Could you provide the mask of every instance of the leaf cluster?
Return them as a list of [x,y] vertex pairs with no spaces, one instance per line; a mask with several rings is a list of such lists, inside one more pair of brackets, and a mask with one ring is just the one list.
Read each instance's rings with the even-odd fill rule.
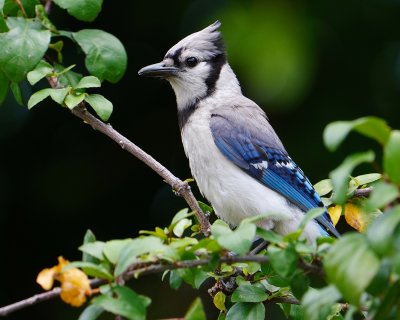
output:
[[[102,81],[117,82],[122,78],[127,66],[127,55],[123,45],[116,37],[102,30],[94,29],[85,29],[74,32],[65,31],[57,28],[50,19],[43,5],[37,0],[14,1],[6,0],[0,2],[0,65],[0,104],[4,101],[10,89],[17,102],[22,105],[24,104],[20,87],[21,82],[27,79],[32,86],[44,78],[48,79],[51,88],[43,89],[32,95],[28,102],[28,108],[31,108],[48,97],[58,104],[73,109],[84,101],[91,106],[100,118],[105,121],[110,117],[113,107],[111,102],[101,95],[85,93],[87,89],[100,87]],[[101,10],[102,0],[87,0],[83,1],[67,0],[55,0],[55,4],[66,10],[69,14],[82,21],[93,21]],[[65,38],[70,39],[85,55],[85,66],[90,75],[85,77],[71,70],[74,66],[67,67],[63,66],[63,51]]]

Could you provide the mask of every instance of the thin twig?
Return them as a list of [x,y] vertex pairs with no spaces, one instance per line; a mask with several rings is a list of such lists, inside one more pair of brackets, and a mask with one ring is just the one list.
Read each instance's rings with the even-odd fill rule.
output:
[[19,301],[15,303],[0,308],[0,316],[4,317],[16,311],[39,303],[45,301],[56,298],[56,297],[60,295],[61,290],[58,286],[50,291],[38,294],[24,300]]
[[[136,269],[133,265],[123,275],[124,280],[129,280],[133,278],[133,277],[156,273],[160,273],[165,271],[170,270],[185,268],[192,268],[206,265],[210,263],[211,259],[207,257],[195,260],[190,260],[178,261],[171,264],[148,264],[143,266],[143,264],[138,264]],[[256,262],[261,264],[269,262],[269,257],[262,255],[255,255],[252,254],[244,256],[229,256],[221,257],[219,260],[220,263],[224,263],[231,264],[242,262]],[[321,267],[312,265],[301,261],[298,266],[304,270],[316,274],[321,274]]]
[[25,18],[27,18],[28,17],[25,9],[23,5],[20,0],[15,0],[15,2],[21,10],[21,11]]
[[45,6],[44,4],[45,12],[48,14],[50,14],[51,9],[52,5],[52,0],[45,0]]
[[373,189],[372,187],[365,187],[367,188],[363,188],[354,190],[354,191],[352,195],[354,197],[368,197],[371,193]]
[[202,233],[207,237],[210,233],[210,224],[208,219],[199,206],[187,182],[182,181],[176,177],[167,169],[151,156],[118,132],[112,128],[111,124],[106,124],[98,119],[85,109],[85,108],[82,104],[72,109],[72,113],[90,125],[93,129],[102,133],[110,138],[121,146],[121,148],[127,151],[143,162],[164,179],[176,192],[178,194],[183,197],[192,210],[194,211],[200,224]]
[[300,301],[293,297],[273,297],[269,299],[268,299],[262,302],[265,304],[269,304],[280,303],[292,304],[299,305],[300,303]]
[[[26,308],[39,303],[53,299],[59,296],[61,292],[61,287],[56,287],[51,290],[43,293],[37,294],[31,297],[17,302],[0,308],[0,317],[4,317],[12,313],[21,309]],[[95,288],[106,282],[101,279],[94,279],[90,281],[90,283],[92,288]]]

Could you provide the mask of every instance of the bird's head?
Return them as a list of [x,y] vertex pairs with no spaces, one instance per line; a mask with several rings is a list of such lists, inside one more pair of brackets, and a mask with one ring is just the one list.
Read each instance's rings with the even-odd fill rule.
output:
[[147,66],[139,70],[138,74],[142,76],[148,76],[164,78],[170,82],[175,92],[178,103],[178,107],[183,107],[188,104],[193,103],[206,97],[213,93],[220,75],[221,69],[226,63],[226,55],[222,38],[219,30],[220,22],[216,22],[202,30],[186,37],[173,46],[166,54],[163,60],[159,63]]

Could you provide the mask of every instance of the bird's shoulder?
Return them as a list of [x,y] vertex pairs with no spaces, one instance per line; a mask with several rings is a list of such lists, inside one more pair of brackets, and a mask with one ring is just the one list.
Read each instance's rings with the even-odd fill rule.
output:
[[283,145],[269,121],[264,111],[255,103],[251,100],[244,97],[240,99],[236,99],[232,101],[226,101],[216,107],[209,109],[210,125],[211,130],[214,136],[218,136],[227,138],[240,137],[253,142],[251,143],[259,144],[286,152]]

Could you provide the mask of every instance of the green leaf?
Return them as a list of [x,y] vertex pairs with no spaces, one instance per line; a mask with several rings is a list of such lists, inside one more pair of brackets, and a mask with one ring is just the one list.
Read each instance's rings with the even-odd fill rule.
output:
[[314,185],[314,188],[318,193],[321,196],[327,195],[329,193],[333,190],[332,184],[330,179],[325,179],[320,181]]
[[178,270],[171,270],[170,272],[169,283],[172,289],[178,290],[181,285],[183,281],[183,280]]
[[290,282],[290,286],[292,290],[292,291],[296,298],[301,299],[310,286],[310,281],[306,274],[302,271],[301,272],[297,272],[292,278]]
[[374,185],[372,192],[369,198],[365,204],[367,210],[370,211],[374,210],[378,208],[384,208],[398,197],[399,197],[399,192],[398,188],[394,185],[390,183],[384,181],[380,181]]
[[0,0],[0,10],[2,10],[3,9],[5,0]]
[[330,173],[330,176],[334,190],[334,202],[339,204],[343,204],[346,200],[347,196],[348,185],[351,174],[355,167],[362,163],[367,162],[372,162],[374,159],[374,154],[371,150],[367,152],[353,154],[349,156],[344,160],[342,164]]
[[271,264],[277,274],[284,278],[290,276],[295,271],[297,263],[298,256],[293,245],[289,245],[288,247],[284,249],[273,246],[269,246],[267,253],[270,259]]
[[228,312],[226,316],[226,320],[264,320],[265,318],[265,308],[263,302],[255,303],[237,302],[239,303],[234,304],[228,311]]
[[53,68],[50,64],[43,60],[41,60],[35,68],[27,74],[27,79],[31,85],[35,84],[43,78],[50,74],[54,72]]
[[74,108],[84,100],[87,95],[88,94],[82,93],[69,93],[65,98],[64,102],[67,107],[71,110]]
[[58,34],[58,30],[50,20],[48,17],[45,7],[41,4],[35,6],[35,11],[37,19],[41,22],[42,26],[50,31],[55,33]]
[[353,181],[357,182],[357,186],[362,186],[366,184],[369,184],[378,180],[382,178],[382,174],[378,173],[368,173],[370,174],[365,174],[357,176],[353,178]]
[[63,270],[67,270],[71,268],[81,268],[88,276],[109,280],[113,280],[114,278],[104,266],[90,262],[80,261],[74,261],[76,262],[72,262],[66,266]]
[[227,309],[226,308],[225,304],[226,296],[222,291],[218,291],[215,295],[213,299],[213,302],[216,308],[221,311],[226,312]]
[[118,261],[120,254],[122,250],[127,244],[132,242],[134,240],[127,238],[129,239],[117,240],[111,240],[106,242],[104,247],[103,249],[103,253],[111,263],[116,264]]
[[179,271],[180,275],[184,281],[192,286],[193,288],[198,289],[205,280],[209,278],[209,277],[208,273],[198,268],[190,268],[188,269],[180,269]]
[[87,76],[82,78],[81,78],[77,85],[74,87],[75,89],[86,88],[101,87],[101,83],[100,81],[97,77],[91,76]]
[[115,275],[118,276],[125,272],[128,267],[136,261],[137,261],[137,257],[146,253],[157,253],[165,251],[165,246],[162,242],[160,238],[152,236],[141,238],[137,238],[132,240],[121,249],[117,265],[115,271]]
[[7,96],[9,85],[9,81],[3,72],[0,69],[0,105],[2,104]]
[[183,208],[185,209],[182,209],[175,214],[172,220],[171,225],[172,229],[174,227],[176,223],[183,219],[193,215],[191,212],[190,214],[188,208]]
[[213,208],[210,206],[200,201],[198,201],[198,204],[203,212],[207,214],[209,214],[213,212]]
[[71,87],[75,87],[78,83],[79,81],[82,77],[82,75],[71,70],[65,71],[69,68],[65,68],[61,65],[57,64],[54,66],[58,76],[59,85],[65,87],[69,86]]
[[268,283],[274,286],[279,287],[286,287],[290,285],[290,281],[288,278],[284,278],[277,274],[274,274],[268,277]]
[[[84,235],[83,244],[92,243],[96,242],[96,238],[93,232],[92,232],[89,228]],[[98,263],[99,261],[100,260],[96,258],[89,254],[85,252],[83,252],[82,255],[82,260],[86,262]]]
[[92,243],[96,241],[96,238],[93,232],[89,229],[88,228],[84,236],[83,243],[84,244],[88,243]]
[[[20,7],[15,0],[5,0],[3,9],[6,16],[22,16],[22,13]],[[35,5],[39,4],[39,0],[19,0],[19,1],[24,8],[26,13],[28,17],[34,17],[35,11]]]
[[[290,310],[289,309],[288,319],[293,320],[302,320],[306,319],[304,314],[304,310],[303,306],[297,305],[281,304],[280,307],[288,306]],[[338,320],[339,319],[334,319],[336,320]],[[329,319],[332,320],[334,320],[333,319]]]
[[[399,300],[400,294],[400,282],[397,278],[397,281],[389,286],[387,291],[383,298],[381,303],[377,306],[377,310],[373,315],[373,319],[399,319],[399,311],[398,307],[400,302]],[[396,316],[394,313],[395,310]]]
[[181,248],[185,248],[189,249],[190,247],[195,245],[198,244],[198,240],[194,238],[190,237],[183,237],[185,238],[177,239],[175,238],[171,239],[170,247],[177,249]]
[[341,296],[337,289],[332,285],[318,290],[311,288],[306,292],[302,300],[302,304],[304,307],[305,315],[305,319],[310,320],[326,320],[331,315],[334,310],[334,306],[337,300],[341,299]]
[[257,227],[256,234],[263,239],[271,243],[275,243],[278,244],[283,242],[283,236],[276,233],[270,230],[262,229],[264,228]]
[[374,295],[378,296],[382,293],[387,289],[388,283],[390,283],[391,272],[392,266],[388,259],[384,259],[386,260],[383,260],[381,265],[378,271],[367,288],[366,291],[371,294]]
[[256,231],[256,227],[254,224],[246,223],[242,223],[238,226],[236,230],[232,231],[226,223],[221,220],[216,220],[211,227],[211,231],[213,236],[217,241],[220,245],[238,254],[244,254],[249,251],[255,236]]
[[50,94],[51,89],[47,88],[48,89],[43,89],[38,91],[31,96],[28,102],[28,109],[30,109],[34,107],[34,106],[42,101],[47,98]]
[[248,284],[241,284],[233,293],[231,299],[232,302],[260,302],[265,301],[268,297],[264,290],[258,287]]
[[324,208],[312,208],[314,209],[310,209],[303,217],[298,229],[302,229],[303,230],[309,222],[317,218],[323,214],[325,214],[324,213],[326,209]]
[[86,94],[85,99],[86,102],[94,109],[97,114],[103,121],[107,121],[109,118],[113,110],[113,106],[111,102],[101,95],[97,94],[89,94],[91,95]]
[[4,33],[0,33],[0,68],[8,78],[10,81],[19,82],[23,80],[28,72],[32,70],[37,65],[44,55],[50,42],[50,32],[47,30],[41,30],[41,25],[37,21],[20,18],[15,18],[9,17],[7,20],[10,31]]
[[192,225],[192,221],[190,219],[186,219],[186,218],[181,220],[177,223],[176,224],[173,229],[173,233],[178,237],[182,237],[184,231]]
[[384,170],[391,180],[398,185],[400,185],[400,130],[393,130],[390,135],[389,139],[384,149],[384,153],[383,162]]
[[323,134],[324,142],[327,148],[331,151],[335,151],[338,147],[343,141],[349,133],[349,132],[353,130],[363,135],[371,138],[384,145],[389,137],[390,132],[390,128],[385,121],[379,118],[375,117],[364,117],[351,121],[337,121],[329,124],[325,129]]
[[70,89],[69,87],[65,87],[67,88],[51,89],[50,94],[50,98],[51,96],[52,100],[61,105],[63,104],[64,100]]
[[370,283],[372,279],[378,271],[380,263],[379,259],[369,246],[368,242],[365,235],[356,233],[349,233],[340,238],[331,248],[325,258],[324,265],[324,269],[330,282],[336,286],[346,300],[355,305],[359,305],[361,295]]
[[11,92],[13,93],[15,99],[19,105],[23,105],[23,100],[21,90],[19,83],[15,82],[11,82],[10,85]]
[[48,88],[47,89],[43,89],[39,91],[38,91],[31,96],[28,102],[28,109],[30,109],[45,99],[49,96],[57,103],[61,105],[63,102],[69,90],[69,88],[62,88],[58,89]]
[[0,33],[1,33],[9,31],[9,29],[7,25],[4,17],[1,11],[1,8],[0,11]]
[[94,320],[98,318],[104,311],[104,309],[103,308],[96,305],[88,305],[80,315],[78,319],[79,320]]
[[196,298],[191,305],[185,315],[184,320],[206,320],[206,316],[204,310],[201,299],[200,298]]
[[73,34],[74,39],[77,41],[86,55],[85,64],[90,73],[102,80],[104,79],[112,83],[118,82],[122,77],[126,69],[127,63],[127,54],[121,42],[114,36],[101,30],[91,29],[85,29]]
[[375,252],[381,256],[387,256],[393,253],[394,247],[393,238],[396,230],[400,224],[400,206],[397,206],[388,212],[382,215],[378,218],[368,227],[366,235],[369,242],[372,248]]
[[94,241],[96,242],[91,242],[85,243],[78,248],[78,249],[84,253],[96,258],[99,260],[103,260],[104,259],[103,252],[105,245],[105,243],[100,241]]
[[92,303],[114,314],[123,316],[131,320],[146,320],[146,307],[148,306],[150,299],[146,297],[138,295],[134,291],[127,287],[117,286],[111,289],[116,295],[116,297],[112,297],[105,295],[101,295],[92,299]]
[[78,0],[80,1],[72,0],[53,0],[57,5],[64,9],[66,9],[69,14],[79,20],[84,21],[90,22],[94,20],[97,16],[101,10],[103,0]]
[[5,0],[3,10],[5,15],[8,16],[23,16],[23,12],[22,12],[20,7],[17,3],[20,2],[22,6],[23,6],[28,17],[34,17],[35,13],[34,9],[37,4],[39,4],[39,0],[21,0],[17,1],[13,0]]

